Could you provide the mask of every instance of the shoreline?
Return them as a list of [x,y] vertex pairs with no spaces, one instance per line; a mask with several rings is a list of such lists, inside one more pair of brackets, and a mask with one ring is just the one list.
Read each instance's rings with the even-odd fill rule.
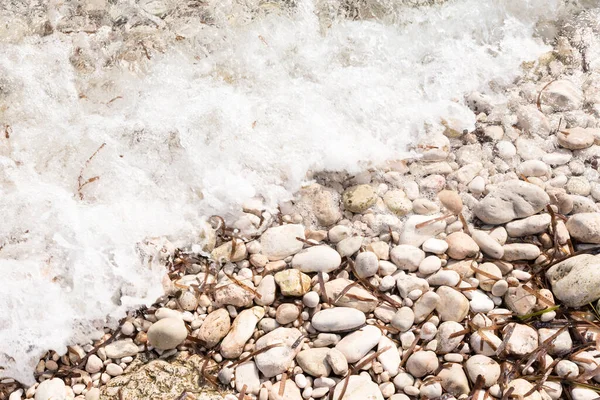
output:
[[[166,293],[155,306],[128,315],[116,331],[107,330],[103,339],[112,342],[70,346],[66,356],[49,353],[35,370],[47,383],[22,390],[25,398],[48,399],[148,398],[151,393],[127,386],[144,385],[156,394],[169,388],[142,380],[148,369],[168,369],[179,379],[167,398],[192,398],[191,381],[226,384],[235,394],[224,394],[223,399],[296,400],[342,397],[346,400],[379,399],[449,398],[519,395],[531,400],[560,398],[565,389],[574,400],[591,398],[593,391],[573,376],[594,385],[597,349],[593,350],[600,332],[588,319],[600,320],[597,308],[587,306],[600,298],[600,275],[592,274],[600,259],[590,254],[600,242],[600,182],[597,167],[600,154],[600,57],[595,57],[600,40],[580,34],[586,27],[582,12],[577,24],[561,33],[554,51],[545,55],[507,92],[507,104],[497,104],[481,93],[469,93],[465,100],[476,116],[476,129],[464,133],[460,121],[446,120],[446,132],[425,138],[415,147],[421,158],[390,163],[387,168],[368,170],[353,176],[342,173],[315,173],[313,183],[301,189],[293,201],[281,204],[277,216],[251,206],[229,226],[216,217],[205,228],[204,249],[212,258],[178,249],[167,241],[146,243],[168,261],[170,277],[164,282]],[[530,383],[533,378],[545,379],[544,387]],[[566,380],[564,387],[553,383],[558,377]],[[7,392],[8,400],[23,398]],[[55,380],[66,368],[68,376]]]

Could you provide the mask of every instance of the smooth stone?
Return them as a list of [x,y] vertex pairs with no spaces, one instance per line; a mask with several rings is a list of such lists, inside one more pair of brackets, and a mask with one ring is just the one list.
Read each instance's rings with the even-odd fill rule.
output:
[[273,275],[265,275],[261,280],[256,290],[256,292],[261,296],[255,296],[254,301],[257,305],[266,306],[273,304],[275,300],[276,296],[276,289],[277,287]]
[[572,400],[594,400],[598,398],[598,392],[594,390],[582,387],[576,387],[578,386],[571,388],[571,396]]
[[548,214],[539,214],[541,215],[536,215],[523,219],[510,222],[506,225],[506,230],[509,236],[514,237],[520,237],[538,234],[546,231],[551,223],[551,216]]
[[410,355],[408,359],[406,364],[406,368],[409,373],[415,377],[420,378],[432,373],[438,369],[439,363],[438,359],[434,351],[419,351]]
[[405,245],[411,245],[417,247],[421,246],[426,240],[434,237],[445,230],[446,224],[445,220],[435,222],[419,228],[415,226],[419,224],[436,218],[440,216],[438,213],[433,215],[426,216],[420,215],[411,215],[404,223],[401,234],[400,233],[399,243]]
[[341,258],[338,252],[332,248],[326,245],[322,245],[318,246],[313,246],[303,250],[293,256],[292,261],[292,267],[298,269],[304,273],[319,272],[323,272],[328,273],[333,271],[339,267],[341,263]]
[[338,350],[343,354],[349,363],[355,363],[364,357],[371,349],[377,345],[382,335],[381,330],[374,326],[368,325],[344,337],[335,347]]
[[470,390],[468,380],[463,368],[460,364],[450,364],[441,369],[437,376],[441,381],[442,388],[447,392],[454,396],[463,396],[469,394]]
[[379,260],[376,254],[370,251],[360,252],[357,256],[356,255],[354,269],[357,275],[362,278],[367,278],[373,276],[377,273],[379,266]]
[[478,376],[481,375],[484,379],[484,387],[487,388],[497,383],[501,372],[500,365],[495,361],[489,357],[484,355],[473,355],[468,358],[465,365],[469,378],[474,385]]
[[364,238],[361,236],[354,236],[343,239],[339,242],[336,247],[337,251],[341,257],[350,257],[358,251],[362,245]]
[[226,309],[222,308],[210,313],[204,320],[199,329],[197,337],[205,343],[207,348],[211,348],[217,345],[228,333],[231,327],[231,322],[229,313]]
[[95,354],[91,354],[88,358],[85,369],[87,373],[94,374],[101,371],[104,365],[102,360]]
[[268,400],[303,400],[300,390],[296,385],[291,379],[286,379],[284,388],[282,392],[281,387],[282,383],[283,382],[279,381],[272,385],[269,391],[269,396]]
[[576,127],[577,128],[563,129],[557,133],[557,140],[559,145],[565,148],[572,150],[579,150],[587,148],[593,145],[595,140],[594,134],[592,133],[592,129]]
[[434,273],[438,271],[441,267],[442,263],[440,258],[436,256],[428,256],[421,262],[418,268],[419,273],[425,275],[429,275]]
[[326,361],[331,368],[334,374],[341,376],[345,375],[348,370],[348,363],[344,355],[338,349],[332,348],[331,350],[330,348],[326,357]]
[[241,311],[235,319],[229,332],[222,341],[220,349],[221,355],[226,358],[236,358],[240,356],[246,343],[251,338],[257,324],[264,316],[265,312],[262,307],[255,307]]
[[345,307],[333,307],[335,308],[326,309],[315,313],[311,321],[312,326],[317,330],[321,332],[345,332],[353,330],[365,324],[366,320],[365,314],[357,309]]
[[451,321],[460,322],[464,320],[468,314],[469,310],[469,300],[460,292],[448,286],[440,286],[436,292],[440,300],[436,307],[439,316],[442,321]]
[[543,137],[547,137],[551,133],[551,128],[547,117],[533,105],[526,105],[518,108],[517,113],[518,126],[524,131],[529,134]]
[[[340,295],[348,286],[353,284],[355,282],[348,279],[342,278],[338,278],[325,283],[325,290],[327,294],[332,301],[338,299],[333,304],[339,307],[347,307],[356,309],[365,313],[371,312],[377,307],[379,300],[367,290],[358,285],[354,285],[340,297]],[[316,284],[314,288],[316,292],[320,293],[320,284]]]
[[429,238],[423,242],[422,246],[422,250],[426,252],[435,254],[440,255],[445,253],[448,249],[448,245],[446,241],[441,239]]
[[461,260],[472,257],[476,256],[479,252],[479,247],[475,241],[468,235],[462,232],[454,232],[449,235],[446,239],[448,246],[447,254],[452,258],[457,260]]
[[104,349],[107,357],[115,359],[130,356],[136,356],[139,351],[138,346],[134,343],[132,339],[122,339],[124,340],[119,340],[107,345]]
[[431,286],[456,286],[460,282],[461,278],[459,273],[452,270],[448,270],[444,269],[439,271],[434,274],[430,275],[427,279],[428,284]]
[[411,328],[414,323],[415,316],[413,310],[409,307],[401,307],[396,313],[390,322],[393,327],[403,332],[407,331]]
[[441,323],[438,328],[436,335],[437,345],[437,351],[443,354],[453,352],[461,343],[465,335],[461,335],[451,338],[450,336],[456,333],[465,330],[463,326],[457,322],[453,321],[447,321]]
[[[488,356],[494,356],[496,349],[502,344],[502,340],[491,331],[481,331],[481,333],[475,331],[471,336],[469,340],[470,346],[473,351],[478,354],[482,354]],[[485,335],[487,340],[482,339],[481,335]],[[491,342],[495,347],[490,346],[488,342]]]
[[254,361],[257,367],[265,377],[270,378],[282,373],[286,371],[291,364],[301,347],[299,346],[292,350],[292,346],[302,334],[297,328],[288,328],[280,327],[271,332],[267,333],[256,341],[255,349],[260,350],[270,345],[277,344],[282,344],[281,346],[277,346],[254,356]]
[[315,308],[320,302],[320,297],[318,292],[314,291],[310,291],[303,296],[303,303],[306,307],[311,308]]
[[377,193],[371,185],[363,184],[348,188],[342,195],[342,199],[345,209],[354,213],[362,213],[375,204],[378,198]]
[[401,190],[388,190],[383,197],[383,200],[388,209],[398,216],[403,216],[409,213],[413,210],[413,205],[410,199],[407,198],[405,193]]
[[573,362],[569,360],[560,360],[556,365],[554,370],[559,377],[564,378],[566,377],[575,378],[579,375],[579,369],[577,365]]
[[539,247],[535,245],[527,243],[513,243],[511,244],[507,244],[503,246],[504,252],[503,260],[508,261],[531,260],[535,260],[542,253]]
[[[479,287],[483,290],[490,291],[494,284],[498,281],[502,279],[502,273],[499,267],[493,263],[486,262],[486,263],[481,264],[476,268],[482,272],[476,272],[476,278],[479,282]],[[490,276],[496,277],[494,279],[490,278]],[[482,274],[485,273],[486,275]]]
[[291,323],[296,320],[297,320],[300,315],[300,310],[298,306],[294,304],[290,303],[283,303],[277,308],[276,313],[276,320],[279,324],[284,325]]
[[[567,330],[560,333],[552,342],[548,349],[548,354],[555,356],[562,356],[570,352],[572,348],[573,342],[568,330]],[[538,331],[539,339],[539,343],[543,343],[551,337],[558,332],[558,329],[540,328]]]
[[530,392],[533,387],[531,383],[524,379],[518,378],[520,379],[515,379],[509,382],[506,389],[513,388],[512,395],[518,396],[524,400],[542,400],[542,398],[538,391],[535,391],[526,397],[525,395]]
[[347,238],[351,237],[352,232],[350,228],[350,227],[343,225],[336,225],[328,231],[328,237],[330,242],[334,243],[338,243],[343,240]]
[[413,201],[412,206],[414,214],[425,215],[429,215],[441,212],[440,211],[440,207],[437,204],[430,200],[424,198],[420,198]]
[[566,226],[570,236],[584,243],[600,244],[600,213],[592,212],[594,213],[581,213],[571,216],[567,221]]
[[578,110],[583,106],[584,96],[582,91],[578,85],[566,79],[560,79],[545,85],[545,89],[541,91],[540,100],[541,107],[550,106],[553,111],[563,111]]
[[514,326],[514,330],[507,343],[505,349],[507,353],[519,356],[523,356],[532,352],[538,347],[538,334],[536,330],[526,325],[512,323],[503,329],[505,333],[510,327]]
[[415,322],[418,323],[422,322],[440,303],[440,297],[435,293],[431,291],[423,294],[415,303],[413,309],[415,315]]
[[552,291],[555,296],[568,307],[581,307],[600,298],[600,256],[585,254],[572,257],[553,266],[546,272],[546,276],[552,287]]
[[508,291],[509,285],[507,281],[502,279],[503,280],[496,281],[492,287],[491,290],[492,295],[498,297],[502,297]]
[[305,239],[304,226],[297,224],[289,224],[268,228],[260,237],[261,250],[262,254],[266,255],[271,261],[281,260],[298,252],[303,249],[304,243],[301,241],[297,240],[297,238]]
[[538,177],[545,176],[549,175],[550,171],[549,166],[541,160],[528,160],[521,163],[517,168],[517,173],[524,176],[529,177]]
[[[349,377],[347,387],[344,380],[340,381],[335,387],[333,398],[332,400],[385,400],[378,385],[369,378],[362,375],[353,375]],[[343,399],[341,397],[344,386],[346,386]]]
[[238,279],[241,283],[251,289],[252,291],[246,289],[236,284],[227,276],[223,276],[217,285],[214,296],[215,302],[218,306],[231,305],[244,308],[252,305],[255,294],[252,292],[255,288],[251,279]]
[[501,259],[504,254],[504,250],[501,244],[488,234],[482,231],[476,230],[472,230],[471,235],[473,239],[480,249],[484,254],[491,258],[497,259]]
[[34,400],[66,400],[66,394],[65,390],[66,388],[64,381],[58,378],[55,378],[46,380],[39,384],[35,392]]
[[313,184],[301,190],[302,200],[306,201],[312,210],[320,225],[325,226],[329,226],[335,223],[343,217],[339,206],[339,196],[332,190],[317,184]]
[[393,248],[390,253],[390,257],[392,262],[401,269],[406,270],[413,272],[417,270],[420,264],[425,258],[425,254],[422,250],[417,247],[410,245],[398,245]]
[[219,262],[228,261],[233,262],[237,262],[243,260],[247,257],[247,249],[244,242],[240,240],[236,239],[236,244],[235,251],[233,251],[233,246],[232,241],[227,242],[216,248],[210,253],[213,259]]
[[289,269],[275,273],[274,280],[278,285],[282,295],[292,297],[297,297],[302,296],[310,290],[311,281],[309,276],[296,269]]
[[316,377],[327,376],[330,374],[332,369],[326,360],[327,356],[331,349],[324,347],[326,348],[313,348],[299,352],[296,358],[296,362],[305,373]]
[[260,384],[259,371],[256,365],[253,361],[248,361],[238,365],[235,369],[235,386],[237,391],[240,393],[245,384],[246,388],[246,393],[251,394],[258,395],[260,388]]
[[379,341],[377,350],[380,351],[389,346],[389,349],[381,353],[377,358],[381,364],[385,371],[387,371],[392,378],[398,374],[401,360],[401,356],[395,343],[389,338],[383,335],[382,334],[380,341]]
[[165,318],[154,323],[148,330],[147,335],[149,343],[154,347],[161,350],[169,350],[175,348],[185,340],[188,334],[184,321],[179,318]]
[[544,190],[535,185],[526,182],[515,180],[500,183],[496,188],[477,204],[474,210],[475,214],[479,219],[488,224],[502,224],[511,221],[515,219],[524,218],[535,214],[542,210],[550,201],[549,197]]
[[537,302],[536,296],[524,289],[524,285],[520,285],[516,287],[509,287],[504,296],[504,300],[506,307],[515,313],[520,316],[526,315],[532,312]]

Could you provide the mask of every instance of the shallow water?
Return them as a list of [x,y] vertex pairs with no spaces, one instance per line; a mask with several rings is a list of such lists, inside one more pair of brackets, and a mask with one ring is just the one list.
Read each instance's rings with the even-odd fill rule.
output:
[[148,237],[166,236],[179,246],[197,242],[203,216],[212,214],[233,215],[244,201],[259,196],[269,208],[288,198],[303,184],[308,170],[347,170],[351,172],[405,156],[419,137],[442,131],[441,118],[456,117],[465,129],[472,127],[476,117],[463,104],[463,94],[473,90],[487,92],[501,102],[503,96],[490,89],[511,83],[523,61],[533,60],[549,49],[536,28],[566,12],[564,2],[543,0],[458,0],[416,7],[416,2],[362,0],[362,6],[342,8],[337,2],[301,0],[293,6],[262,2],[189,2],[186,8],[165,0],[108,3],[101,0],[90,0],[79,10],[70,1],[35,7],[14,2],[5,4],[0,14],[0,114],[6,133],[0,139],[0,256],[0,364],[4,374],[32,384],[32,371],[39,357],[48,349],[64,352],[71,341],[80,341],[105,324],[114,324],[131,306],[154,301],[161,292],[162,266],[142,262],[136,245]]

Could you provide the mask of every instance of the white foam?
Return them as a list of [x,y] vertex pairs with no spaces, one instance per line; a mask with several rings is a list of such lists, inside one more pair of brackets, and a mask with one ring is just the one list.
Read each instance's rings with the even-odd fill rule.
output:
[[[41,38],[30,36],[15,43],[0,45],[0,71],[3,87],[0,102],[4,120],[13,130],[10,139],[0,139],[0,244],[0,364],[7,369],[2,373],[31,384],[34,365],[47,348],[63,352],[66,345],[123,316],[132,305],[151,302],[161,293],[162,267],[143,265],[134,246],[147,237],[165,235],[183,245],[195,242],[203,214],[233,214],[245,199],[261,195],[269,206],[289,197],[300,186],[308,170],[359,170],[369,164],[404,156],[408,145],[425,132],[425,122],[437,129],[441,117],[458,114],[474,119],[461,103],[462,93],[476,89],[486,90],[486,81],[509,82],[518,72],[519,64],[548,50],[532,36],[535,20],[553,16],[560,1],[535,0],[501,1],[456,0],[440,6],[418,9],[392,5],[391,21],[336,21],[324,34],[312,3],[305,0],[291,16],[270,14],[242,24],[243,15],[228,15],[227,3],[214,0],[216,26],[195,26],[193,36],[159,52],[150,47],[151,59],[129,70],[123,61],[110,68],[103,67],[113,47],[102,45],[112,33],[106,28],[94,34],[56,34]],[[76,46],[93,55],[88,72],[76,71],[69,60]],[[106,143],[85,169],[84,178],[101,177],[83,188],[84,200],[77,196],[78,176],[83,165],[102,143]]]

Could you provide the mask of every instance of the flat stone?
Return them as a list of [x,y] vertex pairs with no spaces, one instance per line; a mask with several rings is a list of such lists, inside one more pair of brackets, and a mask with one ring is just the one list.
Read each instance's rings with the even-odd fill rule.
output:
[[273,275],[265,275],[261,280],[257,288],[256,287],[256,292],[261,295],[254,298],[254,302],[258,305],[265,306],[273,304],[275,300],[277,287]]
[[354,213],[361,213],[365,211],[377,201],[378,196],[372,186],[365,184],[352,187],[346,190],[342,195],[342,199],[345,209]]
[[[566,354],[570,352],[573,344],[572,339],[568,330],[565,330],[559,334],[554,339],[548,349],[548,354],[555,356],[561,356]],[[539,343],[543,343],[557,333],[559,329],[540,328],[538,331],[539,339]]]
[[356,255],[354,269],[357,275],[362,278],[367,278],[373,276],[377,273],[379,265],[379,260],[376,254],[370,251],[360,252],[357,256]]
[[292,260],[292,267],[298,269],[304,273],[317,272],[323,272],[328,273],[338,268],[341,263],[341,258],[338,252],[330,247],[325,245],[307,247],[295,255]]
[[217,345],[227,334],[231,328],[231,324],[229,312],[225,309],[221,308],[210,313],[204,320],[199,330],[197,337],[206,343],[206,347],[211,348]]
[[104,348],[108,358],[118,359],[129,356],[136,356],[139,351],[138,346],[134,343],[132,339],[125,339],[121,340],[118,340],[108,345]]
[[[485,262],[487,263],[480,264],[477,269],[482,272],[476,272],[476,277],[479,281],[479,287],[483,290],[490,291],[494,284],[498,281],[502,279],[502,273],[499,267],[493,263]],[[490,278],[495,276],[495,279]],[[486,275],[482,274],[485,273]]]
[[542,106],[550,106],[553,111],[568,111],[581,109],[584,98],[582,90],[572,82],[562,78],[551,83],[541,92],[541,102]]
[[326,361],[336,375],[342,376],[346,374],[348,370],[348,363],[344,355],[338,349],[332,348],[331,350],[330,348],[326,357]]
[[600,298],[600,256],[586,254],[582,254],[568,259],[553,266],[546,272],[546,276],[551,284],[553,294],[568,307],[581,307]]
[[388,209],[398,216],[404,216],[412,211],[413,207],[411,200],[407,198],[405,193],[401,190],[389,190],[384,194],[383,200]]
[[546,231],[551,223],[551,216],[548,214],[539,214],[541,215],[536,215],[523,219],[510,222],[506,225],[506,229],[509,236],[514,237],[520,237],[538,234]]
[[276,320],[279,324],[284,325],[291,323],[297,320],[300,314],[300,309],[296,304],[290,303],[284,303],[280,304],[276,311]]
[[235,319],[231,329],[221,343],[220,351],[222,356],[226,358],[236,358],[240,356],[246,343],[252,335],[257,324],[264,316],[265,312],[262,307],[255,307],[241,311]]
[[468,376],[472,383],[475,384],[478,376],[481,375],[484,379],[484,387],[487,388],[497,383],[501,372],[500,365],[491,358],[484,355],[473,355],[468,358],[465,364]]
[[509,287],[507,291],[504,296],[504,300],[506,305],[509,309],[515,313],[520,316],[526,315],[532,312],[537,302],[536,296],[524,289],[524,285],[520,285],[516,287]]
[[450,321],[461,322],[468,315],[469,309],[469,300],[460,292],[448,286],[440,286],[435,293],[439,296],[440,300],[436,307],[436,311],[438,312],[439,316],[442,321]]
[[426,240],[434,237],[445,230],[446,226],[445,220],[435,222],[419,228],[415,226],[419,224],[436,218],[440,216],[438,213],[433,215],[426,216],[420,215],[412,215],[405,221],[399,239],[399,243],[405,245],[411,245],[417,247],[421,246]]
[[441,369],[437,376],[441,381],[442,388],[449,393],[457,397],[469,394],[470,390],[468,380],[463,368],[460,364],[456,364],[452,363]]
[[298,270],[294,269],[289,269],[287,270],[281,271],[275,274],[275,280],[278,285],[282,295],[293,297],[300,297],[307,293],[310,289],[310,277]]
[[395,328],[400,329],[402,332],[407,331],[411,328],[414,323],[415,316],[413,310],[409,307],[403,307],[398,310],[394,316],[391,321],[391,325]]
[[572,150],[579,150],[584,149],[590,147],[594,144],[595,138],[593,133],[593,129],[583,128],[576,127],[576,128],[565,129],[558,132],[557,136],[558,144],[563,147]]
[[359,236],[352,236],[342,240],[337,244],[336,248],[338,252],[341,257],[350,257],[358,251],[362,245],[364,237]]
[[436,354],[432,351],[419,351],[410,355],[407,361],[406,366],[408,372],[415,377],[420,378],[432,373],[432,372],[436,371],[439,366],[439,362]]
[[471,236],[482,252],[489,257],[496,259],[501,259],[504,254],[504,250],[501,244],[496,241],[493,237],[482,231],[476,230],[472,230]]
[[420,264],[425,258],[425,254],[422,250],[417,247],[410,245],[398,245],[393,248],[390,253],[390,257],[392,262],[401,269],[406,270],[413,272],[417,270]]
[[413,310],[415,314],[415,322],[418,323],[422,322],[440,303],[440,297],[435,292],[430,291],[423,294],[415,303],[413,307]]
[[344,380],[340,381],[335,387],[333,396],[333,400],[385,400],[378,385],[368,378],[362,375],[351,375],[349,378],[344,397],[341,399],[342,392],[345,385]]
[[[228,305],[232,305],[236,307],[248,307],[252,305],[255,296],[253,292],[243,288],[236,284],[227,276],[225,276],[217,283],[214,296],[215,298],[215,303],[219,306]],[[251,279],[238,279],[242,284],[253,290],[255,289]]]
[[297,224],[289,224],[270,228],[265,231],[260,238],[261,250],[262,254],[266,255],[271,261],[280,260],[297,253],[303,248],[304,244],[302,241],[297,240],[297,237],[305,240],[304,226]]
[[378,351],[382,350],[387,347],[389,347],[389,349],[381,353],[377,358],[381,364],[385,371],[387,371],[392,378],[398,374],[400,365],[401,359],[400,353],[395,343],[391,339],[386,336],[382,335],[377,348]]
[[374,326],[368,325],[344,337],[335,347],[338,350],[343,354],[349,363],[354,363],[360,360],[374,347],[378,344],[382,335],[380,329]]
[[[358,285],[353,285],[350,289],[346,291],[344,295],[340,297],[339,296],[348,286],[353,284],[355,282],[348,279],[342,278],[338,278],[325,283],[326,292],[330,299],[334,300],[337,299],[333,304],[339,307],[348,307],[357,309],[365,313],[372,312],[377,306],[379,302],[378,299],[365,289]],[[320,285],[318,283],[313,289],[320,294]]]
[[447,254],[454,259],[459,260],[476,256],[479,252],[479,247],[475,241],[468,235],[462,232],[454,232],[449,235],[446,239],[448,246]]
[[42,382],[37,388],[35,394],[35,400],[66,400],[65,384],[62,379],[57,378],[53,378]]
[[436,336],[437,344],[437,351],[443,354],[453,352],[461,343],[465,335],[462,335],[451,337],[451,336],[458,332],[465,330],[463,326],[457,322],[453,321],[447,321],[441,323],[438,328]]
[[323,347],[325,348],[313,348],[299,352],[296,358],[296,362],[304,372],[315,377],[328,376],[331,372],[331,367],[326,360],[327,356],[330,352],[329,348]]
[[311,321],[313,327],[320,332],[344,332],[351,331],[365,324],[366,320],[365,314],[357,309],[345,307],[333,307],[335,308],[326,309],[315,313]]
[[313,184],[301,190],[301,201],[309,205],[311,209],[318,221],[323,226],[329,226],[337,222],[342,216],[339,205],[339,195],[334,191],[317,184]]
[[600,244],[600,213],[592,212],[594,213],[581,213],[571,216],[567,221],[566,226],[570,236],[582,242],[587,243]]
[[162,350],[169,350],[175,348],[185,340],[188,334],[185,324],[181,318],[165,318],[154,323],[148,330],[147,335],[149,343],[156,348]]
[[235,386],[237,391],[240,393],[245,384],[246,387],[246,393],[251,394],[258,395],[260,388],[260,384],[259,371],[256,365],[253,361],[247,361],[235,367]]
[[291,379],[286,379],[284,387],[282,391],[281,386],[283,382],[279,381],[274,384],[269,391],[269,400],[302,400],[302,398],[300,390],[297,386]]
[[539,247],[535,245],[527,243],[513,243],[511,244],[507,244],[503,246],[504,252],[503,260],[507,261],[530,260],[534,260],[542,253]]
[[513,332],[506,345],[506,349],[507,353],[519,356],[523,356],[532,352],[538,347],[538,334],[536,330],[524,324],[515,324],[513,323],[504,328],[505,333],[511,326],[515,326]]
[[515,379],[509,382],[506,391],[510,388],[514,389],[512,393],[513,395],[521,397],[524,400],[542,400],[541,394],[537,391],[533,391],[530,395],[526,396],[525,395],[530,392],[533,387],[531,383],[524,379]]
[[254,360],[257,367],[265,377],[269,378],[285,372],[291,364],[301,347],[299,346],[292,350],[292,346],[302,334],[297,328],[288,328],[280,327],[264,335],[256,341],[256,350],[260,350],[270,345],[277,344],[282,344],[281,346],[277,346],[254,356]]
[[474,210],[476,216],[485,223],[492,224],[502,224],[511,221],[515,219],[528,217],[537,213],[543,209],[550,201],[549,197],[542,189],[535,185],[526,182],[515,180],[501,183],[478,204]]

